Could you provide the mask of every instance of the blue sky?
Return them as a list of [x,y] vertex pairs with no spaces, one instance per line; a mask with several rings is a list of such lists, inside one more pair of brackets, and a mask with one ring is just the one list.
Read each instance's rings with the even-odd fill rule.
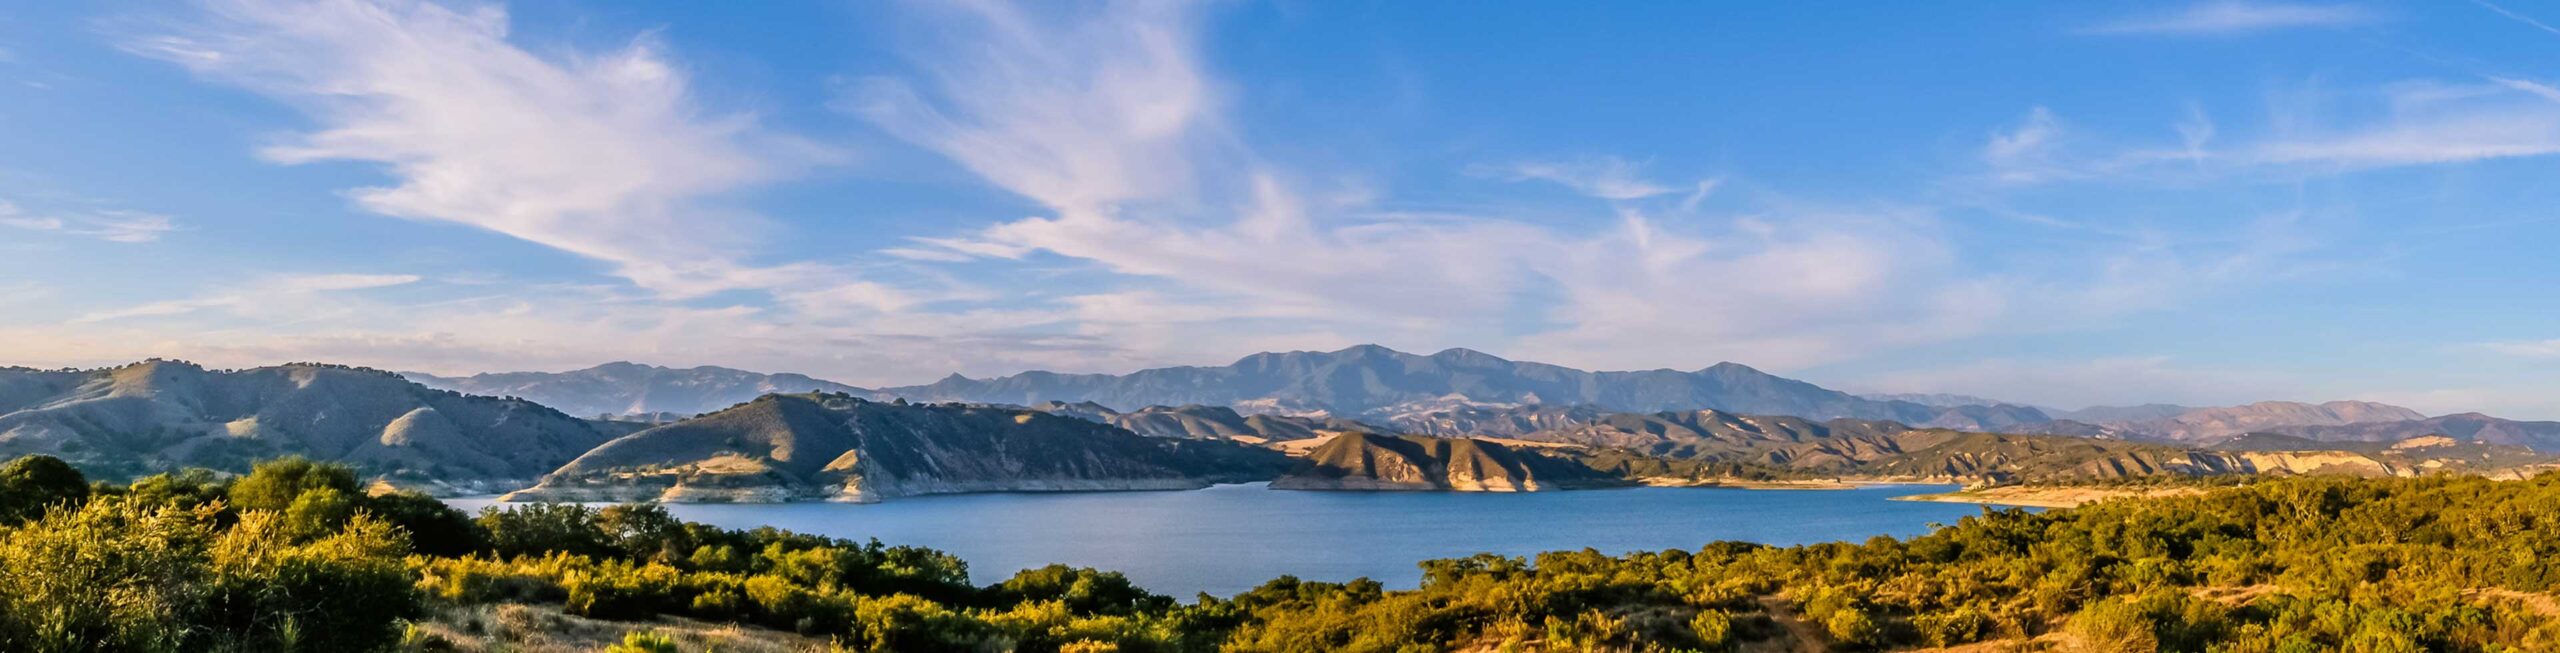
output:
[[1041,369],[1112,372],[1368,342],[1423,352],[1458,346],[1585,368],[1698,368],[1726,359],[1851,390],[1963,392],[2052,405],[2374,398],[2427,410],[2560,419],[2560,183],[2560,6],[2505,2],[2134,5],[1973,3],[1117,3],[217,2],[163,4],[23,3],[0,15],[0,362],[60,367],[170,355],[223,366],[318,360],[440,372],[574,368],[612,360],[802,372],[865,385]]

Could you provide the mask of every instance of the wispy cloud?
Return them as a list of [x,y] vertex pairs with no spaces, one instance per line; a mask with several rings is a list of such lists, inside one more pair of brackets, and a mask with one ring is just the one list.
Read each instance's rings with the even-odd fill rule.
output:
[[2318,95],[2270,111],[2264,129],[2227,134],[2197,106],[2172,126],[2176,143],[2129,141],[2075,131],[2044,107],[2035,107],[2022,122],[1993,133],[1982,148],[1983,174],[1975,180],[1986,186],[2065,182],[2190,184],[2216,178],[2295,180],[2307,175],[2334,175],[2389,168],[2445,165],[2560,154],[2560,87],[2528,79],[2494,77],[2467,83],[2411,81],[2345,93]]
[[302,302],[318,294],[381,288],[416,283],[422,278],[413,275],[347,274],[318,274],[275,277],[258,280],[241,287],[211,292],[187,299],[153,302],[81,315],[71,320],[71,324],[84,324],[136,318],[174,316],[215,309],[246,310]]
[[2222,0],[2195,4],[2173,13],[2132,17],[2092,27],[2087,32],[2104,34],[2189,35],[2228,35],[2287,29],[2350,27],[2378,22],[2381,17],[2371,10],[2359,6],[2246,2],[2234,0]]
[[646,35],[622,48],[598,53],[546,47],[547,56],[509,42],[507,13],[492,5],[457,9],[427,2],[209,0],[198,18],[171,32],[128,38],[123,47],[291,103],[317,122],[320,128],[262,151],[276,162],[359,161],[384,165],[396,184],[350,190],[357,204],[381,214],[475,226],[613,264],[621,275],[645,286],[684,296],[768,282],[781,275],[735,264],[759,218],[716,201],[723,194],[781,178],[829,157],[827,151],[762,128],[753,114],[709,112],[696,101],[684,70]]
[[2012,129],[1992,134],[1983,148],[1982,157],[1995,180],[2010,183],[2029,183],[2078,173],[2056,162],[2056,152],[2064,133],[2063,125],[2047,107],[2038,106],[2033,108],[2022,122]]
[[2515,12],[2504,7],[2484,0],[2471,0],[2476,4],[2492,12],[2544,32],[2560,36],[2560,27],[2555,27],[2532,17]]
[[[1097,16],[1058,16],[1030,7],[984,4],[944,12],[932,33],[948,37],[916,54],[927,72],[917,79],[875,80],[855,87],[838,104],[1055,212],[896,248],[892,254],[920,261],[1011,261],[1038,251],[1082,262],[1111,276],[1106,289],[1070,298],[1078,330],[1138,339],[1143,347],[1159,341],[1301,341],[1331,337],[1435,347],[1457,342],[1498,343],[1509,353],[1595,367],[1655,366],[1740,357],[1780,367],[1841,359],[1869,351],[1980,333],[2006,309],[1998,284],[1963,277],[1929,215],[1899,208],[1772,206],[1751,218],[1667,219],[1632,210],[1532,220],[1461,214],[1406,215],[1316,191],[1231,137],[1216,81],[1200,58],[1196,5],[1131,3]],[[1481,176],[1558,184],[1616,202],[1689,193],[1679,204],[1692,209],[1718,186],[1714,179],[1687,189],[1646,179],[1638,164],[1614,157],[1471,168]],[[1614,217],[1614,228],[1567,230],[1546,224]],[[1504,324],[1524,312],[1543,325],[1524,335]],[[1676,361],[1663,358],[1661,342],[1695,343]]]
[[1557,161],[1527,161],[1498,166],[1479,166],[1471,170],[1477,174],[1512,181],[1543,181],[1555,183],[1592,197],[1611,200],[1634,200],[1673,193],[1679,189],[1646,179],[1642,173],[1642,164],[1611,156],[1603,156]]
[[2537,341],[2513,341],[2485,343],[2480,345],[2482,349],[2496,353],[2512,356],[2535,358],[2560,358],[2560,339]]
[[2287,125],[2286,132],[2253,144],[2237,153],[2241,163],[2288,165],[2310,164],[2342,170],[2418,165],[2431,165],[2560,154],[2560,103],[2554,103],[2550,87],[2525,80],[2502,79],[2490,84],[2450,85],[2426,83],[2400,85],[2384,93],[2391,113],[2381,119],[2340,126],[2315,124],[2306,116],[2279,115],[2278,124]]
[[0,283],[0,306],[19,306],[52,296],[52,288],[32,281],[17,281],[19,282]]
[[0,200],[0,226],[92,238],[121,243],[142,243],[156,241],[164,234],[178,228],[170,216],[127,210],[96,210],[31,212],[5,200]]

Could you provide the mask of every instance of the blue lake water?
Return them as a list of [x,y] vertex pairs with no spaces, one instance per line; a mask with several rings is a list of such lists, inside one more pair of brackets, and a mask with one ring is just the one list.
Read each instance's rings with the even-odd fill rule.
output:
[[[1281,575],[1333,582],[1368,576],[1394,588],[1411,588],[1420,582],[1419,561],[1488,552],[1522,556],[1544,551],[1590,548],[1609,553],[1696,548],[1710,541],[1735,540],[1781,545],[1862,540],[1878,535],[1910,536],[1981,511],[1975,505],[1890,501],[1895,496],[1950,491],[1953,486],[1878,486],[1847,490],[1757,490],[1682,488],[1637,488],[1513,494],[1421,492],[1322,492],[1269,490],[1257,483],[1190,491],[984,494],[902,498],[876,504],[677,504],[668,507],[679,518],[731,528],[770,526],[801,532],[931,547],[967,559],[976,583],[998,582],[1019,570],[1056,563],[1121,571],[1151,591],[1186,598],[1197,592],[1229,596]],[[496,503],[486,497],[448,501],[470,512]]]

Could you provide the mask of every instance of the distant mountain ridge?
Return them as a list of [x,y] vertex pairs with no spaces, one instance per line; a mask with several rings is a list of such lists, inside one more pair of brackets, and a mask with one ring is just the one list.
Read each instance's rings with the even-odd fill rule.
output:
[[521,397],[579,416],[675,414],[688,416],[723,409],[767,394],[818,392],[842,393],[869,398],[882,398],[869,390],[792,373],[768,374],[715,366],[674,368],[626,362],[615,362],[584,369],[562,372],[504,372],[447,378],[413,371],[402,375],[430,387],[481,395]]
[[2098,408],[2061,414],[2068,419],[2076,419],[2126,431],[2146,438],[2178,442],[2205,442],[2236,435],[2285,427],[2319,427],[2357,424],[2415,422],[2427,419],[2426,415],[2407,408],[2367,401],[2335,401],[2317,404],[2283,401],[2268,401],[2229,407],[2191,408],[2162,405],[2127,408]]
[[[2018,405],[2023,406],[2028,404],[1998,400],[1974,395],[1942,393],[1865,393],[1857,396],[1876,401],[1901,401],[1936,407]],[[2051,409],[2040,409],[2051,414]]]
[[1249,355],[1227,366],[1154,368],[1125,374],[1066,374],[1038,371],[985,379],[954,375],[927,385],[880,388],[880,393],[918,400],[1029,405],[1046,401],[1091,402],[1125,411],[1148,405],[1220,405],[1260,412],[1289,411],[1391,421],[1396,414],[1455,405],[1588,405],[1612,411],[1645,412],[1710,408],[1743,413],[1888,420],[1954,428],[1992,428],[2051,420],[2035,408],[2020,406],[1942,408],[1901,401],[1876,401],[1727,362],[1697,370],[1587,371],[1536,362],[1517,362],[1463,348],[1423,356],[1365,344],[1330,352],[1281,352]]
[[1344,432],[1384,432],[1388,430],[1347,419],[1266,414],[1244,414],[1225,406],[1186,405],[1177,407],[1151,406],[1124,413],[1091,402],[1069,403],[1052,401],[1036,405],[1030,409],[1116,426],[1143,436],[1194,439],[1226,439],[1257,444],[1308,439]]
[[[1587,371],[1543,363],[1512,361],[1474,350],[1452,349],[1425,356],[1362,344],[1330,352],[1268,352],[1246,356],[1229,365],[1152,368],[1124,374],[1071,374],[1037,371],[980,379],[955,374],[930,384],[868,389],[792,374],[765,374],[715,367],[680,369],[621,363],[562,373],[501,373],[448,378],[412,374],[423,383],[482,394],[524,397],[583,416],[646,414],[653,421],[717,410],[771,392],[826,391],[867,398],[1028,406],[1089,406],[1082,416],[1139,430],[1182,430],[1194,437],[1223,437],[1278,426],[1277,417],[1353,420],[1408,433],[1444,436],[1518,434],[1534,427],[1513,420],[1544,421],[1540,429],[1599,414],[1710,410],[1739,414],[1897,422],[1912,427],[1998,433],[2032,433],[2206,444],[2241,433],[2372,424],[2373,435],[2351,430],[2309,431],[2316,437],[2359,438],[2418,435],[2432,427],[2476,430],[2558,452],[2560,443],[2529,423],[2492,419],[2492,426],[2433,421],[2410,409],[2369,402],[2266,402],[2217,408],[2156,404],[2052,410],[1970,395],[1917,393],[1857,396],[1727,362],[1696,370]],[[1306,434],[1305,428],[1275,430],[1283,439]],[[1210,408],[1234,411],[1234,417],[1200,412]],[[1245,427],[1240,422],[1260,418],[1263,426]],[[0,386],[0,406],[12,390]]]
[[2507,420],[2478,413],[2463,413],[2409,421],[2370,422],[2330,425],[2286,425],[2267,429],[2272,432],[2334,443],[2392,442],[2427,436],[2445,436],[2457,442],[2524,447],[2543,452],[2560,452],[2560,422]]

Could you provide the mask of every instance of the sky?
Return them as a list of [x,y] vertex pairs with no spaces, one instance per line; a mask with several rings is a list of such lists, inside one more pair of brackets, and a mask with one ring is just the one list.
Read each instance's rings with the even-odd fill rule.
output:
[[2560,419],[2560,4],[2494,2],[2208,3],[701,2],[563,0],[527,3],[217,0],[195,3],[15,3],[0,15],[0,364],[91,367],[159,355],[227,367],[322,361],[441,373],[573,369],[615,360],[797,372],[862,385],[1041,369],[1102,373],[1370,343],[1423,353],[1454,347],[1590,369],[1696,369],[1727,360],[1849,391],[1966,393],[2050,406],[2360,399],[2519,418]]

